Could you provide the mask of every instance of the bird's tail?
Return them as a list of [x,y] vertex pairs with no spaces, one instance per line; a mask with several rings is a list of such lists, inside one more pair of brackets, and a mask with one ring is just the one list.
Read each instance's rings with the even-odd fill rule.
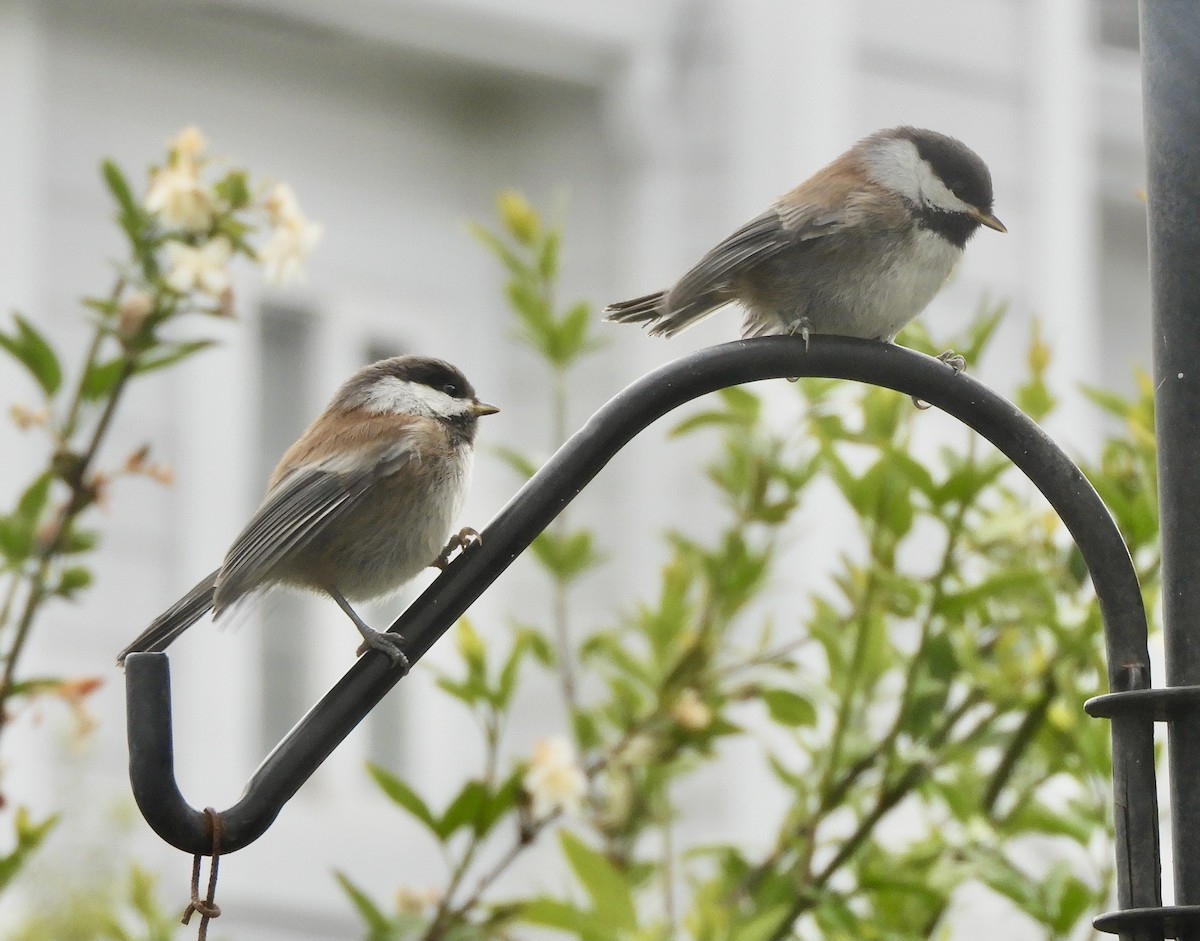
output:
[[197,584],[183,597],[152,622],[135,640],[118,654],[117,663],[122,664],[128,654],[138,652],[153,652],[162,651],[184,631],[212,609],[215,580],[219,570],[214,570]]
[[661,291],[613,304],[604,308],[605,320],[611,322],[648,324],[650,336],[671,337],[706,317],[728,302],[729,298],[711,292],[688,298],[682,304],[672,307],[666,292]]
[[654,324],[667,314],[664,291],[659,291],[650,294],[609,305],[604,308],[605,320],[610,322],[629,323],[645,323]]

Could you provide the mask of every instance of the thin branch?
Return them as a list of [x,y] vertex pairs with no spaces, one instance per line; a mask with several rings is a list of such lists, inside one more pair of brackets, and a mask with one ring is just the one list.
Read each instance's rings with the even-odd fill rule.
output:
[[[58,521],[49,536],[37,550],[38,563],[29,581],[30,586],[10,647],[6,654],[3,673],[0,677],[0,731],[9,719],[5,707],[11,695],[16,667],[41,603],[46,595],[46,584],[52,563],[75,519],[95,499],[86,482],[100,447],[108,431],[125,388],[137,365],[135,358],[128,355],[123,359],[121,369],[90,438],[88,445],[76,463],[68,483],[72,491],[60,512]],[[75,396],[82,399],[83,383],[82,377]],[[69,414],[76,415],[77,406],[74,402]],[[99,346],[93,342],[93,350]]]

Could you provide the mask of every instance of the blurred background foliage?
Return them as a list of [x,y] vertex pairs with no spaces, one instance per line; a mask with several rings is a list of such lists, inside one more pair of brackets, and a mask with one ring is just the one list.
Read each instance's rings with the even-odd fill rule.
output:
[[[982,889],[1002,896],[1046,939],[1083,936],[1112,892],[1108,727],[1083,715],[1081,701],[1105,689],[1101,618],[1079,554],[1044,501],[991,447],[964,430],[956,442],[930,447],[919,440],[923,416],[906,396],[869,386],[805,379],[722,391],[675,425],[675,437],[706,436],[712,451],[702,471],[724,518],[706,538],[666,532],[658,592],[644,599],[616,599],[601,630],[577,630],[571,587],[603,563],[616,538],[560,519],[531,548],[553,601],[548,624],[478,625],[465,618],[454,632],[459,666],[438,678],[441,691],[477,719],[479,770],[452,795],[420,795],[397,770],[372,765],[369,775],[400,812],[417,820],[443,853],[445,878],[433,893],[402,886],[385,902],[360,889],[350,862],[335,874],[370,940],[518,938],[531,929],[583,939],[914,939],[946,936],[964,894]],[[90,301],[96,341],[71,390],[50,339],[21,317],[0,343],[33,377],[44,395],[44,415],[26,415],[51,441],[49,462],[0,521],[7,589],[0,626],[6,672],[1,702],[63,689],[86,696],[80,680],[17,677],[20,652],[42,602],[83,592],[97,533],[78,524],[113,475],[95,467],[106,423],[128,380],[149,369],[167,367],[204,347],[203,340],[170,340],[158,330],[183,312],[229,313],[224,291],[179,280],[159,255],[171,240],[195,249],[223,237],[233,251],[256,257],[238,213],[251,208],[253,188],[240,170],[212,184],[212,212],[173,230],[135,198],[118,168],[105,165],[131,257],[110,294]],[[514,191],[498,197],[498,225],[474,230],[502,265],[517,340],[540,355],[554,402],[552,436],[566,439],[569,376],[598,345],[591,305],[557,297],[561,233]],[[1111,433],[1084,467],[1127,538],[1152,612],[1159,576],[1151,388],[1143,376],[1131,400],[1096,388],[1082,392],[1111,418]],[[680,820],[704,812],[681,797],[688,780],[712,766],[732,740],[746,740],[781,794],[769,841],[685,840]],[[167,938],[173,923],[155,902],[152,878],[136,866],[31,918],[18,937]],[[805,605],[771,606],[796,557],[788,552],[814,501],[839,503],[847,526],[813,567],[829,573]],[[505,724],[528,671],[546,671],[562,690],[562,716],[547,716],[546,741],[523,761],[505,759]],[[932,354],[950,346],[979,363],[1003,311],[988,306],[965,335],[934,340],[913,325],[903,343]],[[1044,381],[1052,355],[1035,334],[1016,402],[1039,422],[1056,407]],[[15,812],[15,829],[0,857],[1,892],[55,823]],[[544,843],[562,862],[516,895],[496,884]],[[519,477],[533,474],[536,462],[516,448],[501,453]],[[121,472],[148,472],[148,451],[125,459]],[[783,399],[799,419],[778,421]]]
[[[801,379],[783,391],[799,399],[799,421],[772,421],[778,389],[728,388],[674,427],[674,436],[710,435],[714,450],[703,471],[725,514],[721,529],[702,539],[669,531],[657,596],[616,602],[607,626],[582,636],[571,627],[570,586],[602,562],[610,535],[562,525],[541,537],[533,552],[557,597],[554,624],[516,627],[459,625],[460,674],[441,678],[440,688],[479,720],[482,771],[449,800],[420,797],[395,772],[372,767],[374,778],[399,809],[420,819],[447,859],[445,886],[424,896],[402,886],[391,904],[370,899],[347,873],[338,874],[371,939],[518,938],[531,925],[581,939],[923,939],[947,936],[955,908],[972,889],[998,893],[1046,939],[1089,935],[1091,916],[1107,907],[1113,888],[1108,726],[1083,714],[1082,701],[1106,688],[1101,619],[1080,555],[1045,502],[1005,459],[971,432],[931,449],[918,442],[922,415],[905,395],[831,380]],[[541,354],[560,397],[570,371],[589,351],[597,318],[580,305],[554,306],[558,235],[516,193],[498,199],[499,226],[478,234],[502,264],[520,341]],[[1109,506],[1133,554],[1150,611],[1159,592],[1152,394],[1144,375],[1132,400],[1097,389],[1082,392],[1111,417],[1112,433],[1084,469]],[[680,801],[683,784],[717,759],[724,742],[747,737],[784,794],[768,845],[680,841],[679,821],[703,810]],[[536,754],[510,768],[500,764],[503,730],[524,670],[556,671],[564,692],[565,716],[546,730],[563,736],[579,782],[546,796]],[[791,530],[804,526],[807,502],[833,496],[844,507],[848,530],[837,535],[830,577],[805,610],[763,607],[789,575],[783,566]],[[570,878],[534,877],[538,889],[514,895],[493,891],[493,884],[535,844],[550,838]],[[951,347],[979,363],[1004,311],[987,305],[965,335],[934,340],[914,324],[901,341],[930,354]],[[1037,421],[1056,408],[1045,381],[1052,354],[1035,333],[1016,402]],[[584,698],[574,678],[585,671],[603,682]],[[533,462],[509,450],[509,464],[528,476]]]

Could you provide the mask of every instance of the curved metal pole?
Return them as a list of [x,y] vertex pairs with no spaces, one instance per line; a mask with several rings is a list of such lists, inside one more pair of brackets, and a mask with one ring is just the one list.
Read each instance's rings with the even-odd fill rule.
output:
[[[1080,470],[1036,424],[1005,399],[966,374],[958,374],[936,359],[890,344],[830,336],[816,336],[807,350],[801,338],[767,337],[719,345],[676,360],[633,383],[598,410],[519,491],[483,531],[483,544],[458,557],[390,628],[406,637],[406,654],[415,663],[633,436],[679,405],[724,387],[771,378],[806,376],[849,379],[876,384],[918,397],[953,415],[988,439],[1034,482],[1064,522],[1081,551],[1095,587],[1106,630],[1109,685],[1114,692],[1150,687],[1145,612],[1130,556],[1109,513]],[[364,655],[278,745],[253,774],[240,801],[223,813],[223,853],[241,849],[263,833],[289,798],[401,676],[382,655]],[[131,781],[140,810],[159,836],[193,855],[212,852],[204,815],[184,802],[175,781],[171,745],[168,662],[165,653],[132,654],[126,660]],[[1157,826],[1154,781],[1152,718],[1136,714],[1113,719],[1118,877],[1121,908],[1159,905]]]

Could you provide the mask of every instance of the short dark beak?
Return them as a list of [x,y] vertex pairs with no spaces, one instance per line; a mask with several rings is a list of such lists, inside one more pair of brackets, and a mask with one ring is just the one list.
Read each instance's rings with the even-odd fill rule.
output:
[[501,410],[496,406],[475,400],[471,405],[471,411],[474,416],[483,416],[497,413]]
[[994,215],[990,212],[985,212],[973,207],[968,212],[969,216],[982,225],[1005,234],[1007,230],[1003,223]]

